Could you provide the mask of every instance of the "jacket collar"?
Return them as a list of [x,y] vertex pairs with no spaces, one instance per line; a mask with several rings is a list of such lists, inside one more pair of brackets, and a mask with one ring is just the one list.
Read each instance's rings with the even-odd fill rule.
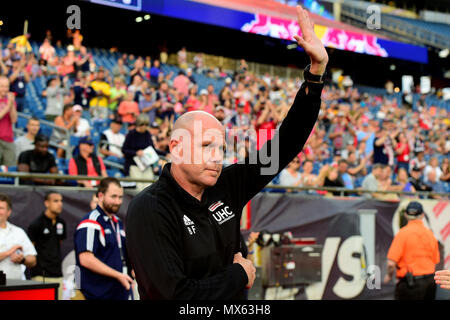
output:
[[201,201],[200,201],[194,197],[181,187],[173,177],[170,171],[171,163],[167,163],[164,167],[161,175],[159,179],[162,182],[168,185],[173,192],[174,190],[175,196],[179,196],[181,201],[186,205],[190,207],[206,207],[208,200],[208,195],[209,191],[207,187],[203,193]]

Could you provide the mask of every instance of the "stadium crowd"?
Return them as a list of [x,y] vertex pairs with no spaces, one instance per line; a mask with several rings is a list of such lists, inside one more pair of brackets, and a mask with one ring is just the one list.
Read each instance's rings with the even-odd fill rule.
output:
[[[66,173],[73,175],[107,176],[111,163],[118,165],[123,176],[152,179],[158,176],[165,162],[170,161],[169,138],[174,121],[186,111],[203,110],[218,118],[230,132],[225,164],[233,163],[261,146],[266,140],[271,138],[287,113],[301,83],[300,79],[285,79],[267,74],[258,76],[251,72],[245,60],[241,60],[237,70],[226,72],[218,67],[213,69],[206,67],[203,54],[196,54],[193,63],[188,63],[186,47],[177,52],[178,72],[165,72],[163,67],[167,64],[168,56],[165,51],[158,57],[144,57],[127,54],[121,55],[112,70],[96,63],[91,52],[82,43],[82,36],[77,34],[62,56],[58,55],[50,35],[43,41],[38,54],[31,51],[25,36],[0,49],[0,164],[9,167],[17,166],[17,171],[53,173],[62,171],[59,165],[69,146],[74,149]],[[440,108],[426,104],[426,94],[412,104],[387,93],[383,94],[363,93],[347,78],[341,77],[337,83],[330,82],[325,86],[318,122],[303,150],[272,183],[285,186],[360,188],[373,191],[431,191],[441,193],[449,192],[450,171],[448,157],[450,149],[448,108]],[[45,76],[47,83],[41,97],[46,104],[45,114],[41,117],[32,117],[28,120],[26,132],[21,135],[14,134],[13,128],[18,116],[13,105],[21,112],[27,110],[26,83]],[[49,137],[38,131],[43,120],[50,121],[61,130],[55,129]],[[61,182],[35,179],[22,182],[36,184],[57,184]],[[211,84],[201,88],[197,82],[199,76],[211,80]],[[77,181],[80,186],[94,188],[97,181]],[[95,139],[94,132],[101,128],[100,139]],[[394,195],[374,194],[382,199]]]

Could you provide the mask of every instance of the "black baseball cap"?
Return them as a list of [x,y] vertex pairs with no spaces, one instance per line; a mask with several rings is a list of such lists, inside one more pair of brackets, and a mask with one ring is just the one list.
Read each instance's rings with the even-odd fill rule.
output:
[[158,123],[154,121],[154,123],[153,121],[150,125],[150,128],[159,128],[159,127]]
[[423,213],[423,207],[420,203],[416,201],[413,201],[409,203],[406,209],[406,214],[413,216],[417,216]]

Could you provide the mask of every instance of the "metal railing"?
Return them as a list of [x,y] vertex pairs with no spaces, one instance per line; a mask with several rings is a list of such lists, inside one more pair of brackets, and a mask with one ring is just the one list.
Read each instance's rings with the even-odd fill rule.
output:
[[[400,196],[411,196],[429,198],[437,196],[450,199],[450,193],[429,192],[421,191],[412,192],[379,190],[375,191],[371,190],[367,190],[360,188],[354,189],[350,189],[335,187],[301,187],[285,186],[269,184],[263,190],[263,192],[270,192],[270,189],[280,190],[305,191],[324,191],[332,193],[339,193],[341,197],[347,194],[353,195],[358,194],[359,196],[379,194],[384,195],[388,194]],[[47,174],[20,172],[0,172],[0,177],[7,178],[15,178],[14,186],[19,186],[19,179],[44,179],[64,181],[93,180],[102,180],[104,177],[94,177],[83,175],[75,175]],[[131,183],[136,183],[140,182],[145,183],[155,183],[158,179],[139,179],[128,177],[119,177],[118,180],[122,182]]]

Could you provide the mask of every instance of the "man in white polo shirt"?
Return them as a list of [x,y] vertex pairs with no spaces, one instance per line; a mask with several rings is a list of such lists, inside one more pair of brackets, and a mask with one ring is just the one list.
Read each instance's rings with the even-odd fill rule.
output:
[[12,206],[10,198],[6,195],[0,193],[0,268],[6,275],[6,279],[24,279],[24,269],[22,265],[32,269],[36,264],[36,257],[37,253],[33,245],[24,230],[12,224],[7,221],[12,212]]

